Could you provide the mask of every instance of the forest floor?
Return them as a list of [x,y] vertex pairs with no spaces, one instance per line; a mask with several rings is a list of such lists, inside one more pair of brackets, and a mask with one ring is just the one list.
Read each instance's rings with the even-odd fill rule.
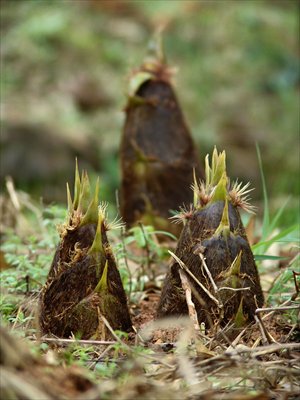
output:
[[[1,390],[4,398],[57,399],[146,399],[260,399],[297,399],[300,387],[299,277],[299,256],[295,242],[296,232],[292,229],[278,233],[273,238],[279,246],[274,254],[258,262],[267,306],[256,313],[254,324],[237,329],[230,326],[220,327],[194,326],[193,315],[156,321],[155,315],[163,279],[168,267],[169,258],[167,250],[174,249],[174,241],[168,238],[165,242],[158,241],[156,232],[150,227],[136,227],[124,236],[112,232],[111,240],[127,294],[134,328],[133,333],[113,332],[99,340],[82,340],[72,337],[68,339],[40,336],[37,324],[37,302],[40,289],[46,278],[57,241],[56,225],[63,220],[64,210],[56,206],[37,209],[32,202],[32,212],[18,212],[15,228],[8,233],[1,249],[4,256],[1,265],[1,305],[3,324],[1,331]],[[15,191],[17,197],[21,203],[25,193]]]

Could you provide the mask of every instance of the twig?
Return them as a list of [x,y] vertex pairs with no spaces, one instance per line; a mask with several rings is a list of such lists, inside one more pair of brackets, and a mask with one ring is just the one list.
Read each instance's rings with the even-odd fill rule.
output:
[[288,343],[284,344],[274,343],[274,344],[266,346],[263,346],[255,349],[256,351],[255,357],[271,353],[276,352],[281,350],[296,349],[300,350],[300,343]]
[[239,344],[238,343],[246,331],[248,329],[246,328],[245,327],[233,341],[232,344],[233,347],[235,347]]
[[186,266],[183,262],[183,261],[178,258],[172,251],[168,250],[169,254],[172,256],[182,269],[188,273],[192,278],[201,288],[217,305],[220,308],[224,307],[223,306],[207,289],[204,285],[201,284],[201,283],[194,275]]
[[145,358],[150,360],[156,363],[163,365],[172,370],[176,370],[176,365],[172,365],[162,360],[161,360],[154,356],[148,355],[150,354],[145,354],[141,353],[140,355]]
[[[275,308],[269,308],[270,312],[262,317],[262,320],[264,320],[271,316],[276,312],[278,308],[274,307]],[[288,300],[287,300],[283,303],[282,303],[280,307],[285,307],[289,304],[291,303],[291,299],[290,299]],[[261,310],[265,310],[263,307]]]
[[[262,346],[257,347],[254,349],[250,348],[246,348],[240,349],[238,348],[234,351],[239,353],[239,352],[243,353],[243,352],[247,353],[251,353],[255,357],[263,355],[270,353],[274,353],[281,350],[290,349],[300,349],[300,343],[289,343],[283,344],[277,343],[273,343],[273,344]],[[226,352],[226,354],[230,354],[230,353],[234,354],[233,350],[232,352]]]
[[299,293],[299,285],[297,281],[296,276],[300,276],[300,273],[299,273],[295,271],[293,271],[293,275],[295,287],[295,292],[291,297],[291,301],[295,300],[297,297]]
[[216,295],[218,292],[218,288],[214,280],[208,267],[207,266],[206,261],[205,263],[205,258],[202,253],[199,253],[199,256],[202,262],[202,264],[210,280],[215,293]]
[[95,361],[94,359],[89,366],[90,367],[88,368],[93,370],[98,362],[102,361],[101,360],[104,356],[106,354],[113,348],[113,345],[109,345],[98,357]]
[[184,272],[185,271],[179,270],[179,273],[181,280],[183,290],[185,291],[186,301],[188,308],[189,315],[193,323],[195,331],[198,332],[200,331],[198,319],[196,311],[195,306],[192,300],[192,295],[190,286],[187,278]]
[[[38,340],[40,342],[49,342],[66,344],[73,343],[84,345],[101,345],[110,346],[114,345],[118,343],[118,341],[111,341],[91,340],[80,340],[74,339],[54,338],[42,337],[42,338]],[[176,343],[174,342],[164,342],[159,344],[159,348],[160,346],[162,348],[167,345],[172,345],[175,349],[176,347]],[[29,339],[33,341],[38,341],[35,337],[29,337],[28,335],[27,339]],[[103,356],[103,354],[100,355]]]
[[18,309],[17,314],[15,318],[15,320],[12,327],[12,330],[14,330],[16,326],[19,321],[18,320],[21,313],[23,309],[22,304]]
[[[133,325],[132,324],[132,328],[136,335],[136,339],[137,338],[144,344],[145,342],[141,335],[139,334],[135,326]],[[137,344],[136,342],[135,344]]]
[[[234,343],[230,341],[230,340],[224,331],[228,328],[230,329],[231,325],[232,326],[230,321],[229,321],[224,328],[219,331],[218,330],[215,334],[215,340],[217,340],[217,335],[221,335],[222,337],[229,346],[233,348],[235,347]],[[219,321],[218,322],[219,324]]]
[[109,323],[106,318],[102,315],[100,315],[100,316],[103,321],[105,325],[112,335],[116,340],[117,342],[123,346],[128,350],[131,350],[129,346],[125,343],[117,336]]
[[286,343],[287,342],[297,327],[298,325],[299,324],[295,323],[289,332],[285,339]]
[[16,191],[14,185],[12,178],[9,175],[6,179],[6,187],[13,205],[18,213],[21,209],[21,205]]
[[255,313],[258,314],[260,314],[262,312],[266,312],[273,311],[271,312],[281,311],[285,311],[293,309],[300,309],[300,305],[296,305],[294,306],[284,306],[276,307],[260,308],[256,309]]
[[266,328],[264,324],[263,323],[259,314],[258,314],[254,316],[254,318],[258,325],[260,329],[263,341],[263,343],[269,343],[267,344],[275,343],[275,341],[269,333]]
[[220,287],[219,289],[218,287],[218,291],[225,290],[230,290],[235,292],[248,290],[252,289],[250,287],[240,288],[223,287]]
[[[299,309],[300,311],[300,305],[294,306],[283,306],[283,305],[279,307],[257,308],[255,312],[256,315],[254,316],[255,320],[258,324],[263,338],[264,342],[269,344],[273,343],[277,343],[270,333],[267,330],[263,322],[264,319],[278,311],[285,311],[295,309]],[[263,317],[262,318],[260,314],[263,312],[269,312],[268,314]],[[292,301],[290,300],[284,303],[289,303]]]
[[[300,311],[300,305],[294,306],[283,306],[283,305],[280,307],[276,307],[262,308],[256,309],[255,314],[256,312],[255,318],[256,322],[258,322],[261,332],[263,329],[268,343],[276,342],[266,329],[262,321],[276,312],[279,311],[284,311],[294,309],[299,309]],[[264,312],[268,312],[266,311],[270,311],[268,314],[263,317],[260,316],[260,313]],[[291,300],[288,300],[283,304],[287,303],[288,305],[291,301]]]
[[117,343],[117,341],[111,341],[91,340],[81,340],[73,339],[55,338],[44,337],[40,338],[41,343],[42,342],[59,343],[66,344],[73,343],[85,345],[112,345]]
[[300,308],[299,304],[298,306],[287,306],[263,308],[260,308],[256,309],[255,314],[255,318],[256,322],[258,322],[260,329],[264,337],[264,339],[266,339],[269,344],[272,343],[276,342],[269,332],[267,330],[263,322],[263,320],[260,314],[263,312],[267,312],[270,311],[274,312],[279,311],[284,311],[292,309],[300,309]]
[[28,200],[20,198],[17,191],[16,191],[12,177],[8,176],[7,178],[6,176],[6,187],[11,200],[13,205],[17,212],[17,213],[21,214],[23,206],[24,206],[35,214],[36,217],[40,227],[43,232],[45,232],[45,227],[42,222],[41,219],[41,215],[42,215],[41,211]]

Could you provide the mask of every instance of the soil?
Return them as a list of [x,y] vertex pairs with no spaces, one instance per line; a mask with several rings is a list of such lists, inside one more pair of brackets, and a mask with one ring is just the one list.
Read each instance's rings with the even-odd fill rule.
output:
[[139,303],[136,309],[138,313],[132,318],[133,324],[136,328],[138,330],[142,329],[146,324],[154,320],[156,311],[158,305],[160,294],[156,292],[150,292],[145,294],[145,295]]

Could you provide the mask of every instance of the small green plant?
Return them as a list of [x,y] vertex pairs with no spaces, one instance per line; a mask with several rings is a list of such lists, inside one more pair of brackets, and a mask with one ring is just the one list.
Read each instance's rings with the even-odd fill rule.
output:
[[260,241],[252,246],[252,250],[257,260],[270,259],[281,259],[277,257],[271,257],[266,254],[271,245],[277,242],[282,243],[291,243],[295,242],[299,243],[300,237],[299,233],[300,229],[299,223],[296,223],[276,233],[279,221],[285,210],[289,200],[289,197],[276,212],[272,218],[270,217],[269,198],[264,174],[262,161],[259,146],[256,145],[257,154],[262,183],[263,195],[263,202],[264,206],[263,213],[263,219],[262,223]]
[[48,267],[52,261],[52,252],[55,248],[58,242],[58,236],[56,232],[56,225],[61,222],[65,214],[64,210],[59,206],[48,206],[38,215],[33,213],[26,216],[32,225],[37,227],[36,234],[28,237],[23,237],[19,236],[12,230],[7,231],[3,242],[1,245],[1,250],[5,256],[5,260],[9,267],[0,272],[1,284],[1,295],[0,299],[2,320],[10,322],[17,322],[21,324],[28,321],[26,314],[22,319],[23,312],[17,313],[21,303],[25,296],[37,294],[46,280]]
[[[287,262],[288,258],[284,256],[267,254],[271,246],[277,243],[282,246],[288,246],[289,250],[295,253],[288,264],[283,267],[277,275],[269,292],[266,302],[268,306],[277,306],[290,299],[295,290],[295,286],[294,273],[300,273],[300,256],[299,252],[300,244],[300,224],[296,223],[286,228],[281,229],[279,222],[285,211],[289,199],[277,210],[272,218],[270,217],[269,202],[269,198],[263,168],[259,145],[256,146],[263,191],[263,200],[264,208],[260,239],[256,244],[252,245],[252,250],[259,267],[262,274],[268,272],[260,261],[269,260],[276,262],[281,261]],[[285,314],[292,320],[295,320],[295,312],[291,311]],[[273,274],[277,272],[272,271]]]
[[117,363],[108,359],[104,360],[106,361],[100,363],[96,363],[94,371],[95,371],[96,375],[100,377],[101,378],[113,378],[118,370],[118,366]]
[[75,342],[75,343],[69,346],[61,353],[61,357],[64,362],[68,365],[74,365],[72,364],[82,365],[86,365],[88,361],[92,359],[94,357],[95,349],[93,346],[83,346]]
[[[118,263],[120,272],[125,290],[128,295],[137,291],[142,291],[145,283],[150,279],[155,279],[156,271],[156,265],[167,260],[169,256],[168,249],[168,245],[159,241],[158,236],[173,240],[177,240],[175,236],[168,232],[157,230],[152,226],[140,224],[129,229],[126,235],[121,232],[121,237],[117,238],[116,242],[113,247]],[[139,266],[135,274],[129,270],[128,263],[132,262]]]

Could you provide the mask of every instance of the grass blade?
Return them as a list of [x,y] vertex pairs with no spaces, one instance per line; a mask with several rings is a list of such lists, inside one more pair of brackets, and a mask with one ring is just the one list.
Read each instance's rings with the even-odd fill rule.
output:
[[[287,228],[280,232],[272,238],[269,240],[265,241],[261,241],[252,246],[251,248],[254,253],[256,249],[261,247],[264,246],[264,250],[262,251],[266,251],[270,245],[276,242],[280,241],[291,233],[294,232],[299,232],[299,226],[300,225],[296,224],[292,226],[288,228]],[[290,242],[291,242],[295,241],[291,239]],[[297,241],[300,239],[299,238],[295,240]]]
[[262,240],[266,239],[269,233],[270,229],[269,224],[270,224],[270,220],[269,207],[267,191],[265,179],[263,169],[261,155],[258,143],[256,143],[256,148],[259,166],[262,183],[263,194],[264,204],[263,225],[262,230]]
[[278,256],[268,255],[256,255],[254,256],[255,260],[255,261],[270,260],[286,260],[289,258],[287,257]]
[[279,209],[276,213],[270,225],[270,232],[272,232],[276,227],[278,221],[286,207],[290,199],[290,197],[288,197],[286,201],[284,203]]
[[152,234],[157,235],[155,234],[162,235],[169,237],[175,241],[177,241],[178,240],[176,236],[166,231],[159,230],[155,230],[151,232],[150,231],[150,235]]

